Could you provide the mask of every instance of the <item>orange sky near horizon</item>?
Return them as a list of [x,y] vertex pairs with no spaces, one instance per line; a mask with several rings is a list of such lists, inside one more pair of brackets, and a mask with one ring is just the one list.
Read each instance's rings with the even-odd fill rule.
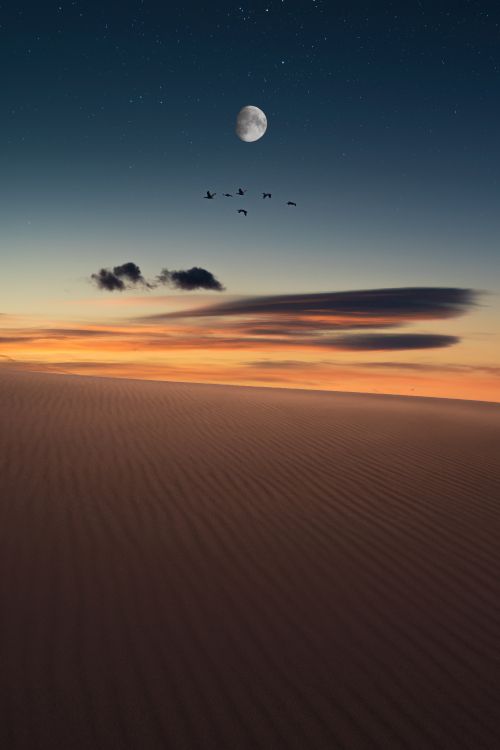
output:
[[[420,314],[418,331],[462,336],[457,346],[407,351],[352,351],[343,348],[341,343],[322,345],[319,337],[312,347],[307,336],[275,333],[267,334],[265,328],[273,323],[266,317],[249,319],[239,315],[227,317],[154,319],[137,316],[136,312],[151,314],[151,305],[165,309],[165,297],[136,299],[120,297],[100,300],[98,304],[108,308],[109,324],[91,322],[96,312],[84,313],[85,301],[81,304],[71,323],[60,324],[56,316],[42,320],[40,316],[2,316],[0,328],[0,361],[25,368],[84,375],[255,386],[298,388],[466,399],[500,402],[500,360],[492,356],[497,338],[484,323],[491,318],[491,311],[479,309],[466,317],[434,320]],[[290,325],[346,326],[363,325],[363,317],[344,320],[337,313],[325,320],[322,315],[310,315],[306,320],[297,315]],[[192,308],[196,299],[199,308],[207,304],[208,295],[186,295],[189,299],[171,295],[169,308],[179,311]],[[398,324],[405,332],[413,316],[401,316]],[[388,323],[384,316],[371,318],[370,327]]]

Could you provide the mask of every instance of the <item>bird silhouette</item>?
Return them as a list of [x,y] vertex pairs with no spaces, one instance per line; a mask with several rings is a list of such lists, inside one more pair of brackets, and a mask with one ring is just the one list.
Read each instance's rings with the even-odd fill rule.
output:
[[271,195],[273,194],[264,192],[263,191],[262,196],[263,199],[270,198],[273,196]]
[[210,193],[209,189],[208,191],[207,189],[206,195],[203,197],[206,199],[213,199],[216,194],[217,193]]
[[226,197],[233,197],[233,195],[228,193],[224,193],[223,196]]
[[240,214],[245,214],[243,215],[247,216],[248,211],[243,209],[239,209],[236,211]]
[[288,200],[287,205],[292,206],[296,206],[297,204],[295,202],[289,201]]
[[240,196],[243,196],[247,191],[247,189],[238,188],[238,193],[236,193]]

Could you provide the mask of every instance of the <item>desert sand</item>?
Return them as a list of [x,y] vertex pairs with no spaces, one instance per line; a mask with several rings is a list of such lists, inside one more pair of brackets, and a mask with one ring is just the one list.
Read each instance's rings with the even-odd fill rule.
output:
[[108,748],[250,749],[383,748],[500,748],[500,405],[398,397],[137,381],[47,374],[0,369],[0,746],[9,750]]

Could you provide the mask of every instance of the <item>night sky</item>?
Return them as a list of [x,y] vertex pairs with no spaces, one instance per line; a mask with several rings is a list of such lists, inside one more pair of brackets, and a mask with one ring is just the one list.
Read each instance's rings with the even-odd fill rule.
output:
[[[452,395],[480,398],[485,387],[491,400],[499,381],[498,332],[500,280],[500,8],[494,2],[337,3],[320,0],[241,3],[75,2],[0,2],[0,64],[2,88],[0,103],[0,248],[3,270],[0,280],[2,356],[21,361],[128,363],[136,368],[147,359],[121,357],[119,350],[78,348],[32,347],[35,329],[51,326],[122,326],[136,316],[169,313],[183,293],[140,289],[111,295],[91,285],[90,278],[99,268],[134,261],[149,279],[163,268],[186,269],[200,265],[221,280],[227,292],[184,296],[178,304],[192,308],[239,296],[275,295],[409,287],[448,287],[478,290],[477,302],[465,316],[436,325],[425,320],[414,332],[454,335],[461,342],[437,354],[411,350],[403,364],[419,366],[418,385],[398,379],[402,371],[385,363],[392,381],[358,384],[353,389],[442,394],[433,379],[441,363],[443,383],[456,366],[462,380],[488,371],[488,386],[476,379],[462,392],[458,376]],[[185,362],[178,378],[252,383],[241,371],[269,360],[239,352],[228,377],[203,369],[203,348],[197,347],[198,370],[188,375]],[[256,143],[242,143],[234,133],[236,114],[247,103],[261,107],[268,117],[268,133]],[[328,374],[311,381],[311,359],[306,379],[298,366],[291,386],[329,387]],[[278,369],[294,370],[282,363],[306,359],[280,351]],[[155,360],[155,377],[161,377],[161,362],[177,367],[180,361],[165,354],[165,360]],[[221,197],[241,186],[249,189],[244,199]],[[262,384],[279,384],[280,374],[262,374]],[[207,189],[218,191],[214,202],[201,199]],[[353,368],[361,363],[359,353],[348,355]],[[261,201],[261,191],[272,191],[272,201]],[[331,382],[331,387],[350,388],[346,382]],[[236,214],[239,207],[249,210],[248,217]]]

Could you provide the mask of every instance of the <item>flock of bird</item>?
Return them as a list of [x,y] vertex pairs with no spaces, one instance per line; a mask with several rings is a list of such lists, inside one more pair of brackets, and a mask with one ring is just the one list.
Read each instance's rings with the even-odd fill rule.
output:
[[[208,189],[204,198],[205,199],[213,200],[217,194],[216,192],[211,192]],[[247,190],[240,187],[235,195],[239,196],[244,196]],[[262,192],[262,199],[272,199],[272,194],[268,192]],[[241,209],[237,209],[237,213],[247,216],[248,210],[239,208]],[[297,204],[292,201],[287,201],[287,206],[296,206]],[[233,197],[233,194],[227,193],[222,193],[223,197]]]

